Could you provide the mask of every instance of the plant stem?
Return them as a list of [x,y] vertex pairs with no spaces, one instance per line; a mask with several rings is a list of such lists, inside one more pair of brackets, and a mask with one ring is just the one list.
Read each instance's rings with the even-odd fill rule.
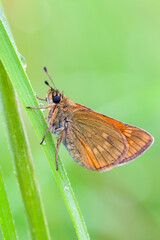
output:
[[[23,68],[16,49],[14,47],[10,38],[7,32],[7,27],[4,22],[5,21],[0,21],[0,58],[9,77],[17,93],[20,100],[24,107],[29,106],[39,106],[33,92],[26,74]],[[55,152],[56,150],[50,133],[48,133],[45,139],[46,144],[42,146],[50,165],[53,173],[57,182],[62,195],[67,207],[72,219],[78,238],[84,240],[90,239],[86,226],[74,194],[66,172],[62,163],[59,158],[59,169],[60,170],[56,171],[56,167],[54,159],[55,159]],[[38,141],[40,142],[43,136],[47,129],[47,125],[42,114],[40,110],[32,111],[28,108],[27,113],[33,126],[38,137]]]
[[24,131],[22,120],[20,116],[14,91],[10,81],[5,71],[1,62],[0,63],[0,96],[2,109],[6,124],[8,132],[9,141],[16,169],[17,176],[25,207],[32,236],[33,239],[49,239],[48,229],[43,210],[40,196],[39,189],[36,179],[34,170],[30,151]]
[[9,204],[5,187],[2,175],[1,168],[0,170],[0,204],[0,223],[4,239],[10,240],[14,240],[18,239],[15,228],[15,226],[13,218]]

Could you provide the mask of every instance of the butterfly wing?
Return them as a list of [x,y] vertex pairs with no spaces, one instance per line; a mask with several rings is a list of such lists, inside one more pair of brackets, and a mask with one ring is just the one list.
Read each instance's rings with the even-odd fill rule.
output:
[[121,165],[129,162],[140,156],[142,154],[151,146],[154,140],[152,136],[150,134],[143,130],[139,128],[132,126],[128,125],[128,127],[126,124],[125,128],[123,128],[121,127],[122,132],[125,136],[129,144],[129,148],[128,152],[125,156],[124,159],[121,160],[119,165]]
[[115,166],[119,164],[120,161],[124,158],[128,151],[129,147],[127,141],[125,137],[118,128],[117,128],[111,123],[95,113],[95,112],[86,108],[79,108],[78,110],[74,111],[71,117],[71,121],[68,125],[65,139],[63,142],[71,155],[78,163],[84,166],[88,169],[103,171],[110,169]]
[[126,137],[129,147],[128,151],[124,158],[120,160],[119,165],[125,164],[135,159],[145,152],[153,143],[154,141],[154,139],[149,133],[142,129],[137,127],[126,124],[111,118],[103,115],[101,116],[108,121],[120,130],[122,134]]
[[89,169],[100,171],[105,171],[110,169],[118,165],[124,164],[136,158],[149,148],[153,141],[153,137],[145,131],[139,128],[129,125],[125,124],[113,119],[103,115],[95,112],[90,109],[78,104],[76,108],[71,115],[71,122],[68,126],[64,143],[73,158],[80,164],[84,166]]

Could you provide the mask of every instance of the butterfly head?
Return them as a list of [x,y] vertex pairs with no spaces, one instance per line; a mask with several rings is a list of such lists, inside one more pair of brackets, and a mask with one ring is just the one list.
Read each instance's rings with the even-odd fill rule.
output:
[[[46,99],[49,104],[58,104],[62,103],[64,97],[63,92],[60,92],[60,91],[56,89],[56,90],[52,88],[51,87],[47,93],[46,98]],[[46,82],[45,83],[48,85]]]
[[49,104],[57,104],[61,103],[64,97],[63,92],[62,93],[58,90],[57,89],[53,81],[48,72],[46,67],[44,67],[44,70],[51,81],[53,85],[53,87],[47,82],[49,81],[45,81],[45,84],[49,86],[50,88],[48,92],[47,91],[46,100]]
[[53,85],[53,87],[47,82],[49,81],[45,81],[45,84],[49,86],[50,88],[48,92],[47,91],[46,100],[49,104],[54,104],[58,105],[62,107],[70,105],[75,105],[75,103],[70,100],[67,96],[64,96],[63,92],[60,92],[56,87],[53,81],[48,72],[46,67],[44,67],[44,70],[51,81]]

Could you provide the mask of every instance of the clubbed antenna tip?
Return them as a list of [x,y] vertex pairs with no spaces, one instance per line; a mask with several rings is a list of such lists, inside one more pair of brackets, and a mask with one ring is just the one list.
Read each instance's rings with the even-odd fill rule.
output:
[[45,72],[47,72],[47,68],[45,67],[43,68]]
[[50,87],[52,90],[52,88],[48,82],[48,81],[43,82]]
[[45,84],[48,85],[49,85],[48,81],[45,81]]

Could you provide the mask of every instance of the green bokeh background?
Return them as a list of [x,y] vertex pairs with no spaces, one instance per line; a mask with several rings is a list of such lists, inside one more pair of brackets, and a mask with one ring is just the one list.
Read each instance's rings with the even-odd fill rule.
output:
[[[44,97],[48,88],[43,84],[47,77],[43,71],[43,66],[47,66],[50,73],[53,78],[58,89],[64,91],[73,101],[87,106],[99,112],[127,123],[141,127],[150,132],[155,137],[155,143],[146,153],[134,162],[101,174],[86,170],[74,162],[64,147],[60,147],[60,153],[87,225],[91,238],[95,240],[125,240],[132,239],[141,240],[160,239],[160,126],[160,13],[160,1],[156,0],[151,1],[136,0],[132,1],[122,0],[107,1],[103,0],[96,1],[50,0],[32,1],[2,0],[12,32],[20,53],[24,56],[27,62],[27,72],[37,96]],[[33,156],[34,164],[44,204],[52,239],[77,239],[75,231],[69,215],[46,159],[24,109],[22,109],[22,113]],[[12,160],[5,132],[2,115],[0,114],[1,123],[0,128],[0,160],[5,178],[8,194],[20,239],[28,239],[27,230],[27,225],[23,209],[23,205],[17,183]]]

